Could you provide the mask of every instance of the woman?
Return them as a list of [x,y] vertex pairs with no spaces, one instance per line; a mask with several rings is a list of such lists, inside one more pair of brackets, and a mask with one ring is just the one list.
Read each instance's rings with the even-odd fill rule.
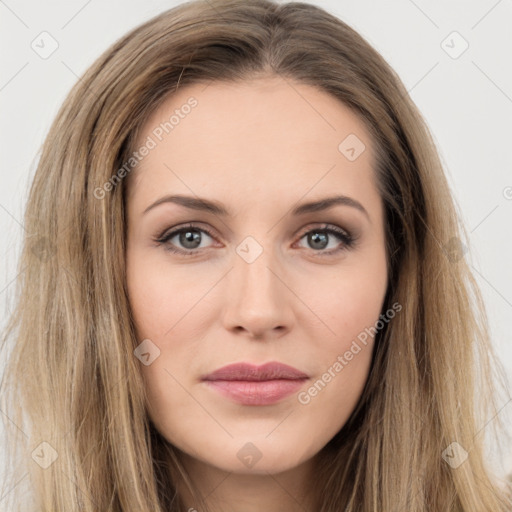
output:
[[9,416],[15,426],[12,446],[24,446],[36,510],[239,511],[259,510],[352,511],[510,511],[510,493],[486,464],[482,437],[494,423],[481,427],[490,417],[500,423],[490,364],[496,364],[489,339],[483,303],[461,248],[465,236],[429,131],[400,80],[377,52],[344,22],[309,4],[250,1],[189,2],[162,14],[130,32],[99,58],[69,94],[48,135],[28,200],[19,303],[8,332],[16,340],[3,386],[11,396]]

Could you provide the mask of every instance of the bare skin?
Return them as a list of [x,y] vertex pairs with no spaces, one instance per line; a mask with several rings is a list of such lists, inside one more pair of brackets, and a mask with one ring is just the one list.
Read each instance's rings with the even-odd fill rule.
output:
[[[316,455],[346,422],[357,403],[367,380],[373,347],[372,337],[356,352],[353,343],[364,329],[376,324],[382,309],[387,283],[383,206],[376,186],[372,143],[363,122],[340,101],[312,87],[273,76],[236,84],[196,84],[180,89],[154,112],[139,134],[140,146],[151,137],[157,142],[132,173],[127,201],[127,284],[139,342],[148,339],[159,355],[148,365],[141,365],[148,392],[150,417],[161,434],[184,454],[183,462],[213,511],[253,511],[316,510],[308,495]],[[300,389],[270,405],[248,405],[235,402],[201,380],[202,376],[230,363],[246,362],[258,365],[274,360],[295,367],[309,376]],[[195,210],[167,201],[143,212],[159,199],[172,193],[221,202],[231,215]],[[327,209],[294,215],[291,211],[299,205],[337,195],[349,196],[365,210],[346,204],[337,204]],[[154,130],[193,96],[198,103],[159,141]],[[192,222],[188,236],[175,234],[164,242],[155,241]],[[330,226],[354,237],[353,245],[327,231]],[[338,147],[352,133],[365,145],[365,149],[353,142]],[[187,493],[185,497],[187,508],[201,510],[197,502]],[[189,255],[170,252],[170,248],[193,252]]]

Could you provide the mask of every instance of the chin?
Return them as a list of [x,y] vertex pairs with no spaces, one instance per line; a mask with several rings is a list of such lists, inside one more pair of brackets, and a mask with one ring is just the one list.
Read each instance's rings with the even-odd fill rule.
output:
[[[297,448],[304,444],[298,439],[289,438],[285,441],[277,436],[272,441],[266,435],[238,438],[231,438],[222,444],[212,439],[211,443],[217,449],[200,450],[196,453],[189,453],[189,455],[221,470],[238,474],[254,475],[259,474],[264,475],[281,473],[295,468],[315,455],[315,451],[310,445],[307,452]],[[207,453],[207,458],[203,455]]]

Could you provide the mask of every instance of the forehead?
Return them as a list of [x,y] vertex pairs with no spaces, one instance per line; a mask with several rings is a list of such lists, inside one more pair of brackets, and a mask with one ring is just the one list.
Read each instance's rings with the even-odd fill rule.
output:
[[354,194],[364,188],[375,195],[373,145],[364,123],[358,115],[335,97],[315,87],[279,77],[270,77],[235,83],[215,82],[189,85],[172,94],[154,111],[141,128],[135,150],[145,145],[152,147],[136,166],[131,194],[135,200],[168,192],[179,192],[226,198],[230,191],[234,194],[229,200],[256,197],[259,193],[278,194],[285,201],[288,194],[291,201],[310,191],[314,195],[331,191],[336,187],[341,193]]

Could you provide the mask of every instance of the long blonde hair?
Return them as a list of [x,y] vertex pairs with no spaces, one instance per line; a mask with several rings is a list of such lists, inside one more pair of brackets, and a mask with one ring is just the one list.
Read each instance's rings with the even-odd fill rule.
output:
[[[497,390],[503,383],[489,337],[485,308],[463,250],[469,243],[429,130],[396,73],[358,33],[323,9],[303,3],[278,3],[266,0],[196,1],[170,9],[131,31],[106,51],[89,69],[69,93],[46,138],[30,192],[25,217],[26,235],[19,265],[17,305],[5,333],[3,350],[13,341],[1,387],[11,450],[12,483],[1,493],[5,500],[16,494],[17,483],[27,477],[34,505],[41,511],[120,511],[159,512],[184,510],[178,491],[178,481],[193,483],[180,464],[178,451],[155,430],[146,413],[146,393],[134,349],[138,344],[127,298],[125,275],[125,174],[118,171],[129,159],[143,121],[179,86],[210,81],[241,81],[268,74],[318,87],[348,105],[366,122],[376,148],[378,186],[385,206],[387,251],[390,282],[383,309],[398,301],[404,309],[376,337],[370,374],[358,405],[343,428],[320,452],[315,488],[319,511],[403,512],[505,512],[511,504],[509,492],[486,461],[484,437],[499,422]],[[462,463],[450,464],[455,452]]]

